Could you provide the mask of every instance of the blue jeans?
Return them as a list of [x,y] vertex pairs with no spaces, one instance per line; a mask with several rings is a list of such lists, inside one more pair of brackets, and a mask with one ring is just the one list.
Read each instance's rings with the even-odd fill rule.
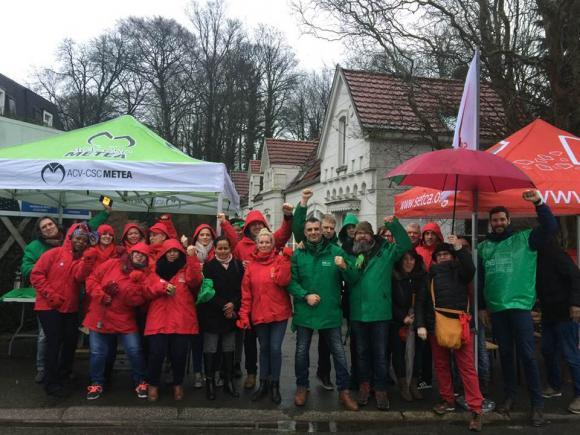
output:
[[389,321],[362,322],[357,321],[351,321],[352,332],[356,341],[356,348],[358,360],[358,371],[359,383],[370,382],[370,370],[372,366],[374,377],[373,384],[376,391],[385,391],[387,387],[387,372],[386,353],[389,324]]
[[482,381],[489,382],[491,377],[490,365],[489,354],[486,348],[486,342],[485,327],[479,323],[478,327],[477,340],[478,356],[477,361],[478,359],[478,378]]
[[504,385],[504,394],[506,398],[516,399],[517,381],[516,366],[517,362],[513,347],[517,348],[517,355],[523,365],[527,385],[531,398],[532,407],[543,408],[544,402],[542,396],[539,368],[535,355],[534,329],[531,314],[529,310],[509,309],[491,314],[493,330],[499,349]]
[[562,388],[562,382],[560,366],[560,361],[562,352],[569,366],[572,379],[574,383],[574,388],[575,396],[580,396],[580,348],[578,348],[580,324],[569,320],[555,323],[542,323],[542,352],[546,367],[548,384],[554,389],[558,391]]
[[260,324],[254,326],[260,347],[259,359],[260,363],[259,367],[261,380],[270,380],[274,382],[278,382],[280,377],[282,360],[282,352],[281,350],[287,324],[287,320]]
[[[324,340],[328,347],[333,358],[335,366],[337,389],[341,391],[348,389],[350,378],[348,371],[346,356],[343,346],[340,328],[319,329],[319,340]],[[309,354],[311,341],[314,330],[309,328],[297,326],[295,362],[295,373],[297,380],[297,385],[303,387],[309,388],[309,369],[310,365]]]
[[116,343],[115,336],[120,340],[131,365],[133,381],[136,385],[146,379],[146,366],[141,345],[139,333],[117,334],[105,334],[90,330],[90,377],[91,383],[103,385],[105,381],[105,369],[111,353],[114,351],[113,346]]
[[46,352],[47,340],[39,318],[37,316],[38,331],[37,344],[36,367],[38,372],[44,371],[44,363]]

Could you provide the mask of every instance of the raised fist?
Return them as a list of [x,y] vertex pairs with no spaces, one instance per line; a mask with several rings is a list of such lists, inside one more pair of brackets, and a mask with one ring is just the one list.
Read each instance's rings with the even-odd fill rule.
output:
[[288,203],[284,203],[282,208],[283,212],[283,214],[287,216],[291,216],[294,208],[292,204]]

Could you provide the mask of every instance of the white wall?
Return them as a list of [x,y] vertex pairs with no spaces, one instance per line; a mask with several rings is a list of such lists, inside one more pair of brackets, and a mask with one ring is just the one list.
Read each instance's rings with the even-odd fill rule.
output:
[[44,139],[62,133],[62,131],[38,125],[12,119],[0,116],[0,146],[6,146],[19,145]]

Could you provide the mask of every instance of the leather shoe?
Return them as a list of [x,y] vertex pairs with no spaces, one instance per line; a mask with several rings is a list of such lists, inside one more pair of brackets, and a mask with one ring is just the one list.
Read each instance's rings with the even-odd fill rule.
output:
[[174,398],[176,401],[180,401],[183,400],[184,396],[184,390],[182,385],[174,385],[173,388]]
[[358,411],[359,407],[356,401],[351,397],[350,392],[349,390],[344,390],[339,392],[339,403],[343,405],[346,410],[354,411]]
[[296,406],[304,406],[307,400],[308,396],[308,389],[305,387],[299,386],[296,391],[294,399],[294,402]]
[[158,400],[159,396],[159,391],[158,387],[150,385],[148,385],[147,398],[147,400],[151,402],[155,402]]

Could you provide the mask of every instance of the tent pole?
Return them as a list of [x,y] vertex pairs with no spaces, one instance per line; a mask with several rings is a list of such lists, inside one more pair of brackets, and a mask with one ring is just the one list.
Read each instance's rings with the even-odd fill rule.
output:
[[576,241],[577,261],[577,265],[580,265],[580,215],[576,215]]
[[[217,202],[217,211],[216,215],[223,212],[223,194],[221,191],[218,195]],[[221,236],[222,229],[221,231],[221,226],[219,220],[217,220],[216,227],[216,233]]]
[[64,192],[59,192],[59,198],[58,217],[58,222],[60,226],[62,226],[63,220],[63,215],[64,211],[63,200]]
[[472,250],[473,260],[475,267],[475,273],[473,281],[473,291],[474,323],[476,335],[474,342],[475,344],[474,353],[475,367],[477,372],[479,370],[478,357],[479,322],[478,317],[478,255],[477,251],[478,235],[478,192],[474,190],[473,195],[472,227]]

